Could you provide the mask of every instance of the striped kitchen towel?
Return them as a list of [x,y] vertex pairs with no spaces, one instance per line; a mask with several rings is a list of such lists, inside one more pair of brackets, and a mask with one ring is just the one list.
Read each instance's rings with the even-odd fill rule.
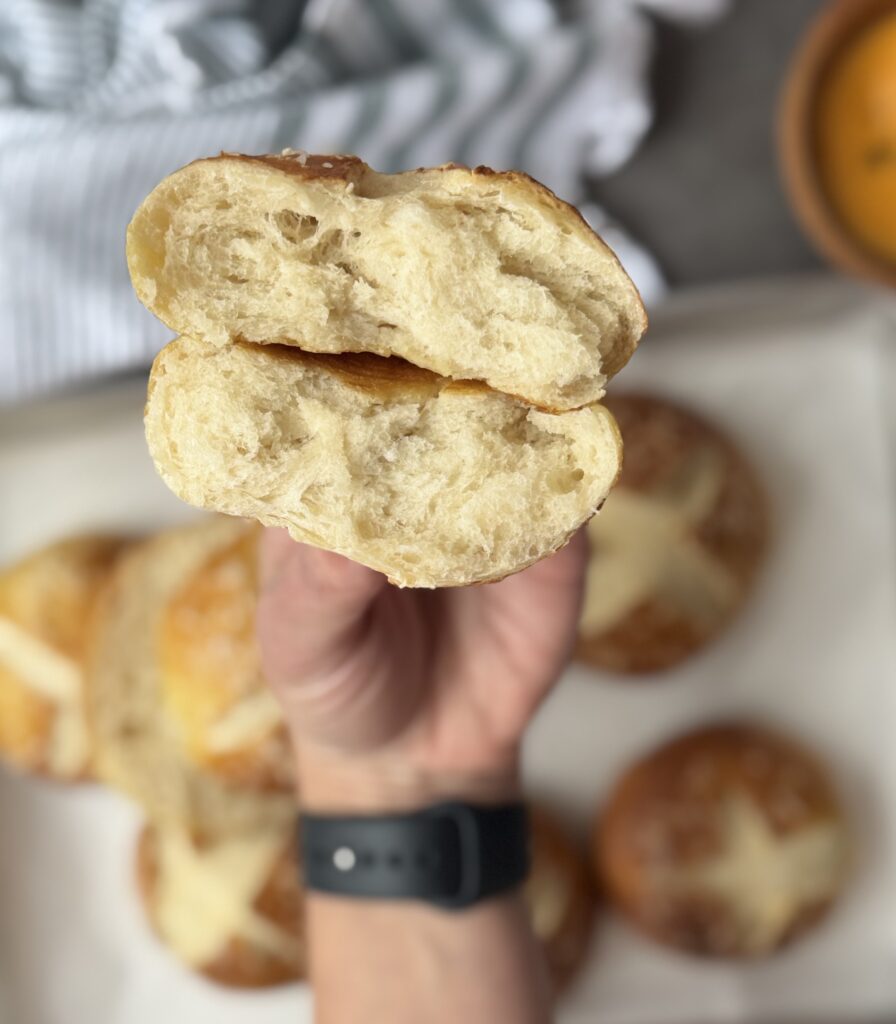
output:
[[[616,169],[635,148],[651,120],[645,79],[652,35],[646,5],[681,17],[711,16],[725,0],[584,0],[563,18],[548,0],[5,0],[0,5],[0,400],[20,399],[96,375],[147,364],[169,333],[137,304],[129,286],[123,252],[124,229],[138,202],[164,175],[196,157],[224,150],[263,152],[289,147],[321,152],[356,152],[381,171],[452,161],[526,170],[569,201],[582,203],[586,177]],[[584,212],[608,238],[649,299],[661,286],[651,259],[592,206]]]

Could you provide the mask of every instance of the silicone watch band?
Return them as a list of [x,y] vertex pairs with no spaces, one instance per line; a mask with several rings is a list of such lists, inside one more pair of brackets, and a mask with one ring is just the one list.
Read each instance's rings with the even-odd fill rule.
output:
[[461,909],[522,884],[529,871],[528,817],[524,803],[484,807],[458,802],[445,802],[413,813],[371,816],[328,816],[303,813],[299,824],[305,887],[313,890],[348,897],[395,900],[417,899],[448,909]]

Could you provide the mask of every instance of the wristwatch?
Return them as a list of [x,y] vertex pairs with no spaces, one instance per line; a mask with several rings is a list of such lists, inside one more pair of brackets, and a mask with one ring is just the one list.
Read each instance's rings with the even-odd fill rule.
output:
[[478,805],[451,800],[406,814],[336,816],[302,813],[298,824],[305,887],[314,891],[347,897],[391,900],[416,899],[447,909],[463,909],[520,885],[527,876],[530,864],[527,814],[525,804]]

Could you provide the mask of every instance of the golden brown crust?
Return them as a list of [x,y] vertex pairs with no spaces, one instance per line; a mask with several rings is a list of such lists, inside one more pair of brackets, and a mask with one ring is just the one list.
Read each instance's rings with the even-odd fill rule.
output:
[[[55,718],[55,709],[52,703],[21,683],[17,676],[0,666],[0,757],[14,770],[50,780],[56,778],[49,765],[49,750]],[[90,778],[89,770],[64,781],[74,783],[86,781]]]
[[652,599],[631,610],[616,626],[597,635],[579,637],[576,648],[576,656],[579,661],[603,670],[635,676],[641,674],[661,672],[674,667],[702,649],[710,639],[705,632],[674,609]]
[[588,953],[593,928],[596,905],[596,895],[588,863],[583,850],[563,826],[541,805],[530,806],[532,870],[525,891],[525,897],[536,924],[539,919],[538,901],[548,901],[546,926],[551,925],[545,934],[536,934],[544,953],[553,989],[558,994],[568,988],[580,970]]
[[[61,540],[39,550],[0,572],[0,617],[19,627],[52,650],[83,666],[90,626],[100,592],[120,555],[132,539],[114,535],[86,534]],[[64,775],[54,768],[51,759],[51,747],[59,709],[51,700],[21,679],[0,660],[0,754],[17,770],[49,779],[71,783],[87,781],[93,777],[90,765],[73,775]]]
[[[332,354],[310,353],[291,346],[273,344],[265,346],[265,352],[272,354],[275,359],[321,369],[337,378],[347,386],[386,400],[393,398],[404,400],[424,399],[437,394],[444,389],[475,391],[489,390],[487,385],[473,381],[453,381],[428,370],[416,366],[396,356],[384,357],[369,353],[350,353]],[[242,341],[241,345],[252,345]]]
[[[159,665],[166,708],[179,724],[187,752],[201,766],[233,784],[253,789],[293,792],[292,752],[284,720],[279,715],[272,721],[273,697],[268,700],[255,635],[255,617],[258,591],[257,570],[259,527],[248,523],[244,533],[215,553],[181,586],[162,614],[158,636]],[[262,722],[255,718],[234,735],[233,716],[262,703]],[[216,728],[231,722],[229,742],[215,744]]]
[[[282,853],[277,860],[266,883],[254,903],[256,911],[292,937],[303,952],[298,958],[289,962],[255,946],[240,937],[234,937],[214,960],[198,968],[199,972],[209,979],[227,987],[255,989],[271,987],[307,978],[307,965],[305,953],[304,894],[300,883],[295,844],[286,842]],[[156,846],[156,832],[147,824],[141,831],[137,845],[135,863],[136,882],[146,916],[162,942],[154,910],[159,868]]]
[[[288,363],[321,370],[333,376],[348,387],[377,397],[383,400],[420,401],[433,397],[445,390],[472,393],[488,392],[492,390],[485,383],[473,380],[451,380],[396,356],[385,357],[370,353],[346,353],[332,354],[308,352],[293,346],[272,343],[264,346],[265,355],[278,362]],[[156,356],[150,374],[147,393],[147,405],[158,380],[165,373],[164,362],[190,343],[178,337]],[[239,341],[234,343],[237,347],[252,349],[258,348],[252,342]],[[523,401],[513,396],[506,396],[516,401]]]
[[[634,925],[657,941],[703,955],[732,957],[765,955],[794,939],[824,915],[842,887],[846,866],[846,827],[835,790],[817,759],[795,742],[767,728],[743,723],[706,726],[667,744],[634,764],[617,782],[594,830],[593,847],[595,866],[609,897]],[[823,863],[808,848],[798,853],[797,844],[820,832],[829,829],[830,846]],[[750,844],[732,825],[732,807],[752,830]],[[822,884],[797,898],[801,872]],[[810,858],[787,873],[779,870],[786,857]],[[757,853],[756,836],[765,851]],[[718,869],[727,863],[727,877]],[[761,901],[771,898],[770,910]]]
[[207,556],[243,533],[246,523],[234,517],[214,516],[151,536],[127,551],[115,566],[99,596],[91,625],[86,662],[85,693],[88,725],[93,737],[97,778],[133,798],[156,821],[193,830],[198,835],[215,838],[238,830],[267,829],[292,819],[294,802],[290,795],[274,791],[256,791],[234,786],[185,757],[162,703],[156,641],[161,612],[177,587]]
[[303,180],[333,179],[339,182],[357,181],[372,170],[365,162],[356,156],[344,154],[311,154],[300,151],[285,150],[279,154],[266,154],[256,155],[222,151],[218,156],[195,161],[197,163],[230,159],[252,163],[259,163],[276,169]]
[[767,501],[756,474],[736,445],[713,425],[691,411],[656,395],[628,393],[608,396],[603,402],[615,417],[624,445],[625,457],[616,490],[649,497],[671,495],[681,491],[693,469],[694,459],[707,454],[721,467],[721,477],[713,506],[690,529],[689,536],[731,579],[733,597],[726,606],[699,620],[667,595],[652,595],[637,603],[613,625],[597,633],[581,633],[576,656],[585,663],[611,671],[632,674],[659,671],[673,667],[705,646],[732,620],[749,595],[768,546],[770,529]]
[[0,614],[7,617],[61,653],[78,660],[83,658],[86,646],[86,626],[98,593],[118,557],[131,538],[100,534],[85,534],[61,540],[35,552],[0,573]]

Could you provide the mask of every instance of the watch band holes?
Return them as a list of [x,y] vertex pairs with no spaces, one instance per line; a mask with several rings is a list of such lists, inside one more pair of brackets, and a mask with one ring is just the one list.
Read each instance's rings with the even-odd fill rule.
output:
[[342,872],[347,872],[352,870],[356,866],[357,858],[355,851],[348,847],[343,846],[336,849],[333,854],[332,859],[333,864],[336,869]]

